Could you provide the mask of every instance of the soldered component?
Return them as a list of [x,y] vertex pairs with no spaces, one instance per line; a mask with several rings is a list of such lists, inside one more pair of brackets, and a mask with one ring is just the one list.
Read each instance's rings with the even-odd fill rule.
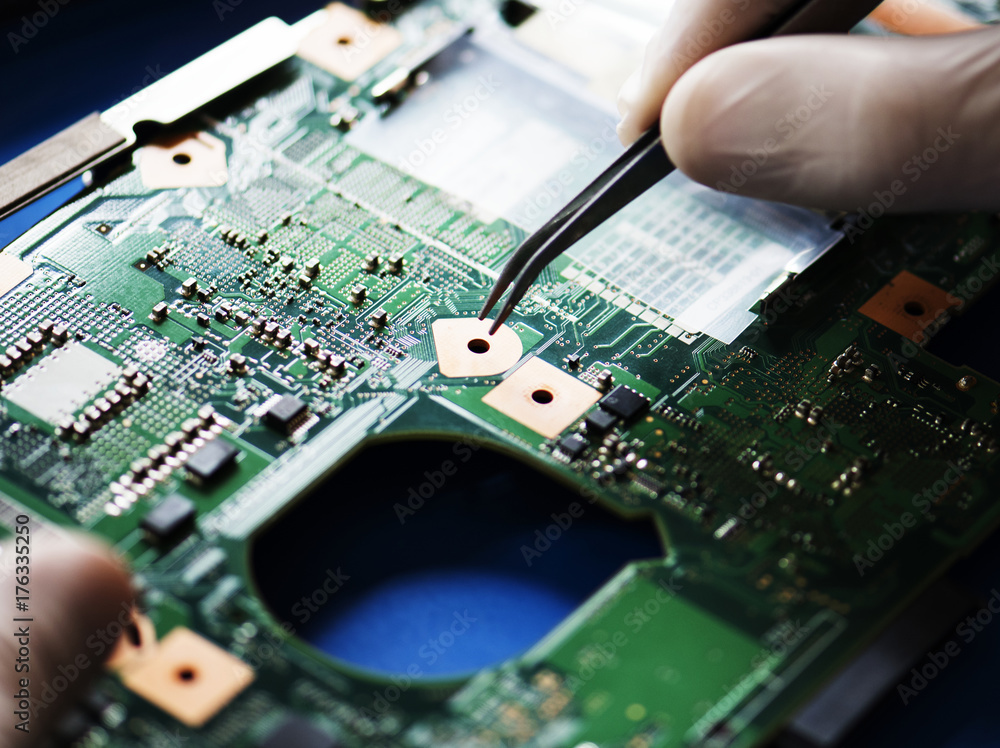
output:
[[603,409],[626,421],[634,418],[646,410],[650,404],[649,399],[632,389],[623,385],[619,385],[600,401],[599,405]]
[[246,358],[243,354],[237,353],[231,353],[227,363],[227,369],[231,374],[240,375],[247,373],[247,363]]
[[872,383],[881,375],[881,369],[875,364],[870,364],[865,370],[862,376],[862,378],[865,382]]
[[579,458],[587,448],[589,444],[586,439],[577,434],[570,434],[560,440],[557,445],[560,451],[567,455],[571,461]]
[[341,355],[330,353],[326,358],[326,363],[329,370],[336,376],[342,376],[346,370],[346,359]]
[[144,531],[148,539],[154,544],[162,547],[172,545],[191,530],[196,513],[196,507],[192,501],[178,494],[170,494],[143,517],[140,526]]
[[388,314],[383,308],[379,308],[370,314],[368,321],[369,326],[378,329],[385,327],[388,321]]
[[308,410],[306,404],[293,395],[285,395],[265,412],[264,421],[275,430],[288,434],[295,430],[295,425]]
[[161,322],[165,320],[168,314],[168,305],[162,301],[153,306],[149,319],[155,322]]
[[14,346],[9,346],[5,351],[6,357],[12,364],[13,368],[19,368],[24,362],[24,355]]
[[232,305],[228,302],[222,302],[216,309],[214,315],[216,320],[223,323],[229,322],[232,312]]
[[591,411],[586,417],[584,423],[584,428],[588,434],[596,436],[601,436],[608,432],[619,420],[618,416],[602,408],[598,408]]
[[67,325],[63,324],[56,324],[52,330],[51,339],[57,346],[66,343],[69,337],[69,329]]
[[[185,465],[188,472],[188,479],[193,483],[200,486],[217,480],[234,466],[240,450],[229,442],[222,439],[215,439],[207,443],[190,456]],[[197,428],[201,424],[195,424]]]

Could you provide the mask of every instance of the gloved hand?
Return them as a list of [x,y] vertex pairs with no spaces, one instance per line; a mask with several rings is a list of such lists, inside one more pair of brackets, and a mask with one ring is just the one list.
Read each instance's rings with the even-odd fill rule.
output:
[[619,99],[621,140],[628,145],[659,117],[666,151],[683,173],[709,186],[741,194],[807,206],[880,213],[931,210],[1000,210],[1000,27],[942,36],[903,38],[821,35],[767,39],[731,46],[790,0],[677,0],[666,22],[650,43],[642,66],[624,86]]
[[[4,625],[0,635],[0,666],[3,676],[0,682],[6,701],[0,732],[0,745],[4,748],[45,745],[45,736],[56,726],[59,716],[75,703],[92,679],[102,673],[102,666],[116,639],[130,619],[132,595],[128,574],[106,546],[77,533],[60,533],[59,537],[42,537],[37,525],[29,526],[29,548],[28,579],[24,580],[23,544],[7,539],[0,548],[0,610],[4,615]],[[29,692],[32,706],[26,730],[22,727],[20,695]],[[26,612],[17,609],[16,595],[24,596],[27,588]],[[20,591],[15,587],[25,581]]]

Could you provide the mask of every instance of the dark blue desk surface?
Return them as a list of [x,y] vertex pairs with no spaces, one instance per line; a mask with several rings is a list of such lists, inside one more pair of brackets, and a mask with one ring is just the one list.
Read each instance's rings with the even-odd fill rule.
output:
[[[160,4],[120,0],[64,0],[32,37],[22,44],[17,37],[25,37],[23,16],[54,8],[60,0],[5,0],[0,7],[0,158],[1,163],[91,112],[101,110],[132,93],[154,74],[166,73],[271,14],[292,23],[320,6],[315,0],[178,0]],[[1000,676],[1000,618],[967,643],[956,637],[963,651],[906,706],[892,693],[850,744],[857,746],[918,746],[958,748],[1000,745],[1000,720],[997,716],[996,682]],[[1000,537],[995,537],[953,571],[954,579],[986,598],[1000,583]],[[6,244],[69,195],[67,189],[0,225],[0,246]]]

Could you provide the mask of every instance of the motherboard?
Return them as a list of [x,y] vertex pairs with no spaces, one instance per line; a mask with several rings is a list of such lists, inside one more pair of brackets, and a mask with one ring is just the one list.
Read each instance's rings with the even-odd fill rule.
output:
[[[555,103],[571,86],[508,40],[494,3],[440,0],[375,17],[337,3],[307,19],[298,55],[185,118],[94,178],[87,189],[0,252],[0,519],[81,528],[111,542],[130,562],[140,596],[131,629],[110,658],[82,745],[296,746],[622,746],[761,746],[929,583],[991,532],[1000,516],[992,495],[1000,463],[994,434],[1000,385],[984,373],[928,352],[990,291],[1000,267],[1000,222],[991,214],[885,217],[877,209],[844,217],[757,203],[673,178],[552,264],[496,335],[476,316],[499,271],[525,236],[616,155],[601,127],[609,115],[583,93]],[[324,650],[301,629],[344,589],[363,586],[367,550],[398,571],[414,563],[405,539],[453,477],[483,462],[502,459],[564,492],[512,547],[528,575],[592,516],[645,525],[655,537],[654,553],[643,545],[538,641],[473,673],[438,677],[422,652],[409,668],[379,671]],[[534,146],[542,176],[526,176],[515,158],[469,150],[472,138]],[[472,625],[459,609],[442,624],[439,656]],[[521,508],[517,485],[492,494],[482,516]],[[506,111],[521,106],[516,122],[482,114],[489,101]],[[372,516],[399,532],[387,540]],[[373,495],[397,491],[372,510]]]

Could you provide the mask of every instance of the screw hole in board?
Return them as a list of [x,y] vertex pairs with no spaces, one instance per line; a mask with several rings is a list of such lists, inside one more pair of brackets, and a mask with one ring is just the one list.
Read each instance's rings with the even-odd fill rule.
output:
[[484,339],[477,338],[469,341],[468,344],[468,349],[472,352],[478,354],[484,354],[490,350],[490,345],[488,341]]

